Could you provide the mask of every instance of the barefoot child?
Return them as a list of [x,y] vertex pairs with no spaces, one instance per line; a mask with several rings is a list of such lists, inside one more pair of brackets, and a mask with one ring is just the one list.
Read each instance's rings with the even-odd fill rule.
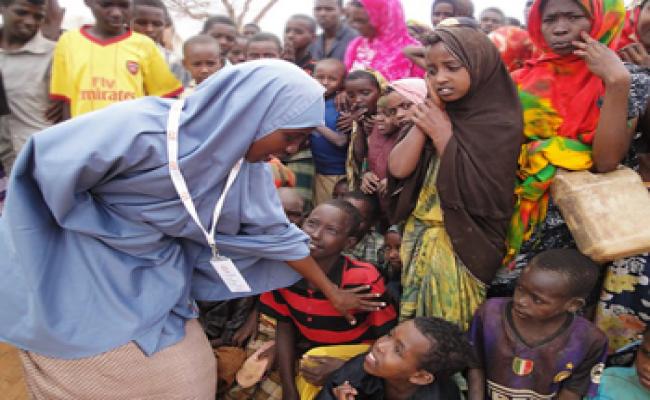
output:
[[310,146],[315,168],[314,185],[314,204],[317,205],[331,198],[334,185],[341,179],[345,177],[345,171],[349,137],[337,131],[337,124],[340,114],[336,108],[335,99],[338,92],[342,89],[346,73],[344,64],[336,59],[324,59],[315,64],[314,78],[325,87],[325,126],[316,128],[310,139]]
[[470,400],[479,400],[499,398],[511,399],[516,398],[577,400],[588,394],[595,395],[607,353],[607,338],[594,324],[576,314],[585,304],[598,279],[598,266],[576,250],[568,249],[547,250],[535,257],[522,273],[516,286],[513,298],[493,298],[484,303],[474,316],[470,332],[470,338],[482,367],[470,370]]
[[449,378],[455,373],[466,369],[472,362],[471,347],[458,328],[449,322],[436,318],[417,318],[403,322],[393,329],[391,333],[377,340],[368,353],[360,355],[348,361],[335,373],[331,376],[316,399],[324,400],[456,400],[461,398],[458,386]]

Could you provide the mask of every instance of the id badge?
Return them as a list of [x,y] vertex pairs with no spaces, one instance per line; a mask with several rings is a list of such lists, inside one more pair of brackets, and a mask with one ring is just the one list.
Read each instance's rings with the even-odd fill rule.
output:
[[229,258],[218,255],[216,255],[209,261],[213,267],[230,291],[235,293],[250,292],[252,291],[250,287],[244,278],[234,264]]

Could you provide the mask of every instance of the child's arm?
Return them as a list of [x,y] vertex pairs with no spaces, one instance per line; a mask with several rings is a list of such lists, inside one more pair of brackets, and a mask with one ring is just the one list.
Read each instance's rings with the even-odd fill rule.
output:
[[291,322],[277,321],[276,332],[276,340],[278,363],[278,367],[280,375],[283,395],[282,396],[283,400],[293,399],[298,400],[299,396],[295,383],[295,363],[296,359],[295,338],[295,328]]
[[603,173],[613,171],[624,157],[629,148],[633,131],[627,128],[628,100],[631,79],[630,74],[615,53],[604,45],[592,38],[588,34],[582,33],[583,42],[573,42],[578,49],[574,53],[584,59],[591,72],[602,79],[605,86],[605,92],[599,120],[593,142],[593,151],[594,171]]
[[316,131],[337,147],[343,147],[347,145],[349,137],[347,135],[336,132],[332,130],[325,126],[316,127]]
[[390,153],[389,158],[388,167],[390,174],[396,178],[401,179],[408,177],[415,171],[427,138],[426,136],[418,127],[414,126],[400,142],[396,144]]
[[427,69],[426,65],[425,56],[425,51],[424,47],[418,46],[406,46],[402,51],[405,57],[407,58],[419,67],[425,70]]
[[469,400],[485,400],[485,374],[483,369],[475,368],[469,369],[469,383],[468,381],[469,389]]

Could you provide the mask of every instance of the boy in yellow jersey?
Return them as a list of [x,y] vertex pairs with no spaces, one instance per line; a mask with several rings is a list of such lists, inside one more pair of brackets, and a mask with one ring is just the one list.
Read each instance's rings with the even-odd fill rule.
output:
[[149,37],[130,31],[127,27],[132,9],[132,0],[85,0],[85,4],[90,8],[95,18],[95,24],[84,26],[79,29],[67,32],[61,36],[55,50],[52,71],[50,97],[66,102],[65,117],[73,117],[105,107],[113,103],[148,96],[177,97],[182,91],[182,85],[172,74],[155,44]]

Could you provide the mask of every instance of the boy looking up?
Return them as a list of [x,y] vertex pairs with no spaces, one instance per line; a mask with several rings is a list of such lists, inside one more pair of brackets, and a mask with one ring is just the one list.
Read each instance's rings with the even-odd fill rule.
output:
[[246,48],[246,59],[247,61],[263,59],[276,59],[281,57],[282,53],[282,44],[277,36],[271,33],[262,32],[255,35],[249,39]]
[[314,71],[315,63],[309,51],[309,48],[315,38],[317,26],[315,20],[307,15],[301,14],[297,14],[290,17],[285,26],[285,42],[284,55],[286,60],[293,62],[312,76]]
[[428,400],[456,400],[461,398],[458,387],[450,378],[453,374],[464,370],[473,362],[470,345],[456,326],[442,319],[419,317],[403,322],[393,329],[390,334],[379,338],[368,352],[351,359],[330,377],[315,400],[361,400],[368,399],[379,400],[383,399]]
[[176,97],[182,92],[182,86],[170,71],[155,43],[146,36],[133,32],[126,27],[132,10],[131,0],[85,0],[85,4],[90,8],[95,18],[95,24],[83,26],[79,29],[67,32],[62,35],[55,49],[52,71],[51,98],[66,101],[64,117],[73,117],[105,107],[116,102],[128,100],[149,95],[153,96]]
[[524,269],[517,283],[513,298],[494,298],[487,300],[475,314],[470,330],[470,339],[478,356],[480,368],[470,370],[469,378],[470,400],[526,398],[544,399],[577,400],[596,393],[607,353],[607,338],[594,324],[576,314],[585,304],[598,279],[598,266],[574,249],[556,249],[540,253]]
[[[382,308],[377,308],[375,303],[370,302],[355,312],[356,323],[352,326],[338,313],[334,310],[322,293],[303,280],[290,287],[263,294],[260,299],[262,312],[277,319],[276,336],[276,345],[279,371],[282,383],[283,399],[299,399],[296,383],[296,361],[304,352],[317,346],[321,346],[372,342],[386,333],[393,327],[396,319],[396,312],[392,305],[384,303]],[[376,268],[369,264],[355,261],[341,255],[341,251],[355,243],[355,232],[359,222],[358,212],[349,204],[340,200],[331,200],[316,207],[303,223],[303,229],[310,238],[310,254],[317,262],[320,268],[340,287],[360,292],[369,290],[368,299],[383,298],[385,293],[384,282]]]
[[189,88],[192,92],[196,85],[200,84],[206,79],[223,67],[220,48],[216,39],[208,35],[198,35],[190,38],[184,43],[183,50],[184,57],[183,60],[183,65],[190,74],[192,78]]
[[317,127],[310,137],[310,145],[315,167],[313,203],[317,205],[331,198],[334,187],[338,181],[346,176],[347,147],[349,139],[347,135],[338,132],[336,127],[340,114],[336,108],[335,99],[336,95],[343,87],[346,74],[345,65],[337,59],[324,59],[315,64],[314,77],[325,89],[325,126]]
[[53,104],[49,99],[50,69],[55,43],[43,37],[40,30],[45,18],[46,7],[45,0],[1,0],[0,5],[4,24],[0,33],[0,63],[6,98],[11,113],[3,118],[0,128],[0,140],[10,147],[4,153],[2,161],[8,175],[16,156],[29,137],[34,133],[51,126],[51,120],[56,120],[57,114],[53,108]]

